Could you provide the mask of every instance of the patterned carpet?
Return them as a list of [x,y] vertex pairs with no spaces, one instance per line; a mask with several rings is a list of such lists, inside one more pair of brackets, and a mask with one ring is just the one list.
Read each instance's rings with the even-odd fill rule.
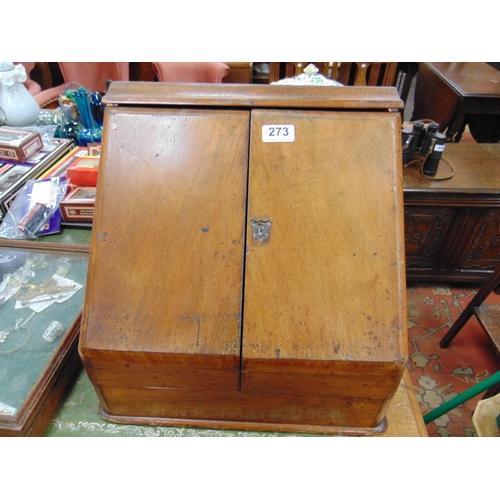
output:
[[[423,415],[500,370],[500,361],[492,351],[487,337],[475,318],[471,318],[448,348],[440,348],[439,342],[477,291],[477,288],[461,288],[435,284],[409,287],[407,291],[409,352],[409,365],[410,375]],[[479,400],[483,397],[484,392],[426,425],[430,437],[460,436],[464,437],[477,435],[472,422],[472,415]],[[486,302],[500,304],[500,296],[492,292]]]

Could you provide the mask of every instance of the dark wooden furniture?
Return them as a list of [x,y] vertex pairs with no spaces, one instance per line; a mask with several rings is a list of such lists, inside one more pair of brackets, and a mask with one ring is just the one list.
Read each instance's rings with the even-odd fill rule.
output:
[[[500,144],[471,144],[447,144],[443,157],[449,159],[456,168],[456,173],[450,180],[432,181],[422,176],[416,168],[410,167],[404,169],[405,231],[405,243],[407,274],[407,280],[482,283],[492,272],[500,260]],[[437,177],[449,171],[449,166],[441,161]]]
[[252,83],[252,62],[224,62],[229,66],[229,70],[227,74],[223,79],[222,83],[240,83],[247,84]]
[[[337,81],[343,85],[358,86],[395,86],[398,63],[392,62],[312,62],[318,69],[320,74]],[[293,77],[301,74],[309,62],[270,62],[269,83],[285,78]]]
[[129,62],[129,70],[130,72],[129,77],[131,81],[157,81],[155,69],[152,62]]
[[[487,304],[485,301],[495,288],[500,287],[500,262],[494,271],[474,296],[458,318],[440,342],[440,346],[444,348],[448,347],[468,321],[474,316],[489,339],[496,355],[500,356],[500,304]],[[487,390],[482,398],[486,399],[500,393],[500,384],[496,384]]]
[[412,120],[431,119],[440,124],[440,131],[445,131],[449,141],[459,142],[467,121],[468,115],[500,115],[500,71],[483,62],[434,62],[430,63],[421,63],[417,77],[415,92],[414,108]]
[[469,320],[473,316],[475,316],[492,342],[497,354],[500,354],[500,305],[492,304],[485,304],[484,302],[487,298],[500,283],[500,264],[498,264],[495,269],[471,300],[465,309],[440,342],[440,347],[448,347],[456,336]]
[[80,349],[84,365],[98,393],[103,417],[116,422],[329,433],[370,433],[384,431],[386,410],[401,380],[407,353],[404,274],[403,203],[400,147],[400,100],[394,88],[265,86],[255,85],[186,85],[115,82],[105,98],[107,106]]

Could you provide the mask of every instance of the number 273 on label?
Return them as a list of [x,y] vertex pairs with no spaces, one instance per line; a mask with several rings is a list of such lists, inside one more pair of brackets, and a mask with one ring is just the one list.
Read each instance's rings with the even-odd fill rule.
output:
[[295,142],[295,129],[294,125],[262,125],[262,138],[263,142]]

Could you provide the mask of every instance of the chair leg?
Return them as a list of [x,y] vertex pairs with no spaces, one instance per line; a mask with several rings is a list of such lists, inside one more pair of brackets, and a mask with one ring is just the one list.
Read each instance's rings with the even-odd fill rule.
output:
[[487,399],[492,397],[500,393],[500,383],[498,383],[489,388],[484,394],[482,399]]
[[473,316],[475,308],[481,305],[488,296],[500,283],[500,263],[491,275],[478,291],[471,301],[440,342],[440,347],[445,348],[449,346],[451,342],[471,317]]
[[462,313],[439,343],[440,347],[445,348],[449,346],[451,342],[456,336],[463,327],[473,315],[475,306],[471,302]]

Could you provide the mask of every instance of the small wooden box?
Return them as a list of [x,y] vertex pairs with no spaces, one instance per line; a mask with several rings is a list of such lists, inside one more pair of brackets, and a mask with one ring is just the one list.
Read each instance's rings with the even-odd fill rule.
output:
[[63,219],[67,222],[92,222],[94,215],[96,191],[96,187],[77,187],[68,194],[66,196],[60,203],[60,208]]
[[98,174],[98,170],[100,158],[96,156],[83,156],[76,159],[75,160],[68,169],[67,174],[70,180],[70,184],[78,186],[95,187],[97,186]]
[[43,143],[40,134],[23,130],[19,130],[6,127],[0,127],[0,158],[20,163],[24,162],[33,154],[43,148]]
[[106,97],[104,136],[80,348],[83,363],[99,395],[102,416],[116,422],[329,433],[375,433],[384,430],[386,411],[404,370],[407,354],[400,116],[401,103],[395,89],[384,88],[169,84],[113,82]]

